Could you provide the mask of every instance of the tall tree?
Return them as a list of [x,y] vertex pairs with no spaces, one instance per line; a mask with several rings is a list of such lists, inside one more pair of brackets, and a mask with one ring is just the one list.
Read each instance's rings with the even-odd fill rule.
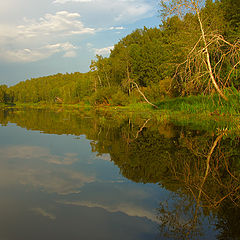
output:
[[[205,25],[205,22],[209,16],[204,15],[204,11],[202,11],[204,5],[204,1],[198,0],[173,0],[169,1],[161,1],[162,10],[163,16],[170,16],[177,15],[182,19],[188,13],[193,13],[196,17],[198,22],[198,26],[200,37],[193,47],[189,49],[189,53],[187,59],[184,63],[187,70],[186,77],[191,78],[193,77],[192,72],[192,65],[198,62],[198,66],[194,65],[195,70],[197,67],[199,71],[197,79],[201,78],[206,75],[204,70],[205,69],[209,77],[212,84],[221,97],[228,100],[223,91],[223,87],[224,85],[219,76],[219,72],[216,72],[217,66],[221,65],[226,55],[226,53],[221,50],[223,46],[236,50],[239,55],[239,44],[233,45],[226,41],[220,33],[215,29],[211,29],[209,26]],[[211,48],[215,46],[215,51],[218,51],[218,55],[221,55],[218,62],[214,63],[211,57]],[[207,1],[208,5],[210,5],[211,1]],[[233,68],[236,66],[234,64]]]

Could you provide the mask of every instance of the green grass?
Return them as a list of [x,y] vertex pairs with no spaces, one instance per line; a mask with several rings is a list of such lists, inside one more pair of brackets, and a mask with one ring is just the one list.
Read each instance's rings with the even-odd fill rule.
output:
[[137,103],[133,103],[126,106],[92,106],[88,104],[59,104],[37,103],[17,103],[16,105],[12,106],[1,104],[0,107],[31,108],[40,109],[47,109],[53,111],[72,111],[82,113],[93,112],[103,114],[103,116],[113,117],[115,119],[127,118],[132,119],[154,119],[158,122],[171,122],[179,126],[187,126],[193,129],[199,130],[199,129],[211,131],[215,131],[218,129],[227,129],[232,132],[238,132],[240,135],[240,93],[233,95],[228,95],[229,102],[227,102],[221,99],[217,96],[210,97],[208,96],[196,96],[182,97],[170,99],[166,99],[158,103],[157,102],[158,109],[153,108],[153,107],[145,102]]
[[144,102],[140,102],[142,103],[132,103],[126,106],[122,107],[122,109],[137,111],[149,111],[153,109],[154,108],[150,105]]
[[157,106],[162,110],[166,110],[174,112],[179,112],[195,114],[201,113],[217,115],[239,115],[240,113],[240,93],[232,95],[228,95],[228,101],[221,99],[216,95],[212,97],[208,96],[197,96],[181,97],[172,99],[164,100],[161,102],[157,103]]
[[122,114],[131,117],[135,116],[138,117],[155,119],[158,121],[171,121],[181,125],[190,125],[194,128],[198,129],[202,126],[207,129],[226,128],[230,129],[235,128],[239,128],[240,110],[240,93],[235,90],[234,94],[225,93],[229,100],[227,101],[220,99],[218,95],[212,96],[195,96],[181,97],[169,99],[165,99],[157,104],[158,109],[153,108],[153,107],[145,102],[136,103],[132,103],[126,106],[106,106],[102,105],[98,106],[92,106],[88,104],[81,103],[77,104],[65,104],[33,103],[18,103],[13,107],[26,108],[32,108],[56,110],[73,111],[98,111],[116,115]]
[[136,102],[130,104],[126,106],[102,106],[104,105],[96,106],[92,106],[89,104],[80,103],[78,104],[66,104],[46,103],[42,102],[38,103],[16,103],[16,106],[21,107],[47,108],[54,109],[58,108],[71,109],[104,109],[108,108],[109,109],[121,111],[142,112],[152,112],[162,114],[174,114],[178,113],[183,114],[198,114],[213,115],[232,116],[240,114],[240,94],[237,90],[233,94],[225,93],[230,100],[226,101],[222,99],[217,95],[213,96],[202,96],[204,95],[196,96],[181,97],[161,100],[163,101],[154,104],[158,105],[158,109],[153,108],[153,107],[145,102],[136,103]]

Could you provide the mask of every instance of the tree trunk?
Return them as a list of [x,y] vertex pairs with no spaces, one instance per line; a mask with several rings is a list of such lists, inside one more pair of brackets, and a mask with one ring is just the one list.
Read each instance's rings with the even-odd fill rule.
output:
[[131,91],[131,82],[129,70],[128,61],[127,64],[127,71],[128,85],[128,95],[130,95]]
[[208,69],[209,74],[212,82],[215,88],[222,98],[226,100],[227,102],[228,100],[228,98],[227,98],[219,87],[216,81],[212,71],[212,65],[211,67],[210,57],[208,49],[207,41],[206,40],[205,33],[203,27],[202,22],[198,8],[196,7],[195,11],[196,11],[198,19],[200,25],[201,31],[202,36],[205,48],[206,56],[206,58]]
[[158,107],[149,101],[139,88],[137,84],[137,83],[134,82],[134,81],[130,81],[137,87],[138,92],[142,95],[146,102],[151,105],[155,108],[159,108]]

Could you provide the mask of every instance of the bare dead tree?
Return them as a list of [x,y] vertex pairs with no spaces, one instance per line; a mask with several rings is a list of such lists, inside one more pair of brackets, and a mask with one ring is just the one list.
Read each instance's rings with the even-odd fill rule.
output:
[[139,135],[145,127],[147,124],[149,120],[150,122],[151,118],[150,118],[145,121],[145,122],[137,132],[136,137],[135,135],[135,139],[137,139]]
[[143,97],[146,102],[151,105],[155,108],[159,108],[157,106],[149,101],[144,94],[140,89],[137,83],[133,81],[130,82],[135,85],[138,91]]
[[[229,80],[232,73],[240,63],[239,64],[240,48],[240,44],[237,40],[233,45],[224,39],[221,35],[214,33],[208,34],[204,27],[203,20],[201,14],[201,8],[203,7],[204,1],[202,0],[172,0],[170,1],[161,1],[161,5],[165,16],[177,15],[181,17],[183,16],[188,12],[192,12],[196,14],[198,22],[200,29],[200,38],[189,52],[186,60],[182,63],[177,66],[175,75],[187,81],[188,86],[194,85],[197,88],[202,86],[201,80],[208,75],[212,86],[213,86],[220,96],[227,101],[228,99],[223,92],[223,90]],[[229,72],[227,79],[221,79],[220,73],[222,68],[221,67],[228,56],[232,60],[232,68]],[[210,57],[210,49],[213,45],[216,49],[216,50],[220,56],[218,61],[214,65]],[[227,51],[221,50],[226,47],[230,50]],[[210,88],[210,84],[208,84],[208,88]]]

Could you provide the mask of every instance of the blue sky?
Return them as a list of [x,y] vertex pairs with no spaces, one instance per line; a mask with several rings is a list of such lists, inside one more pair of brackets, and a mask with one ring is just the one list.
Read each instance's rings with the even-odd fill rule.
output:
[[158,0],[40,0],[8,0],[0,2],[0,84],[12,85],[24,80],[58,73],[82,72],[87,72],[91,61],[97,54],[105,56],[109,54],[111,48],[122,38],[137,28],[158,26],[160,22],[158,15]]

